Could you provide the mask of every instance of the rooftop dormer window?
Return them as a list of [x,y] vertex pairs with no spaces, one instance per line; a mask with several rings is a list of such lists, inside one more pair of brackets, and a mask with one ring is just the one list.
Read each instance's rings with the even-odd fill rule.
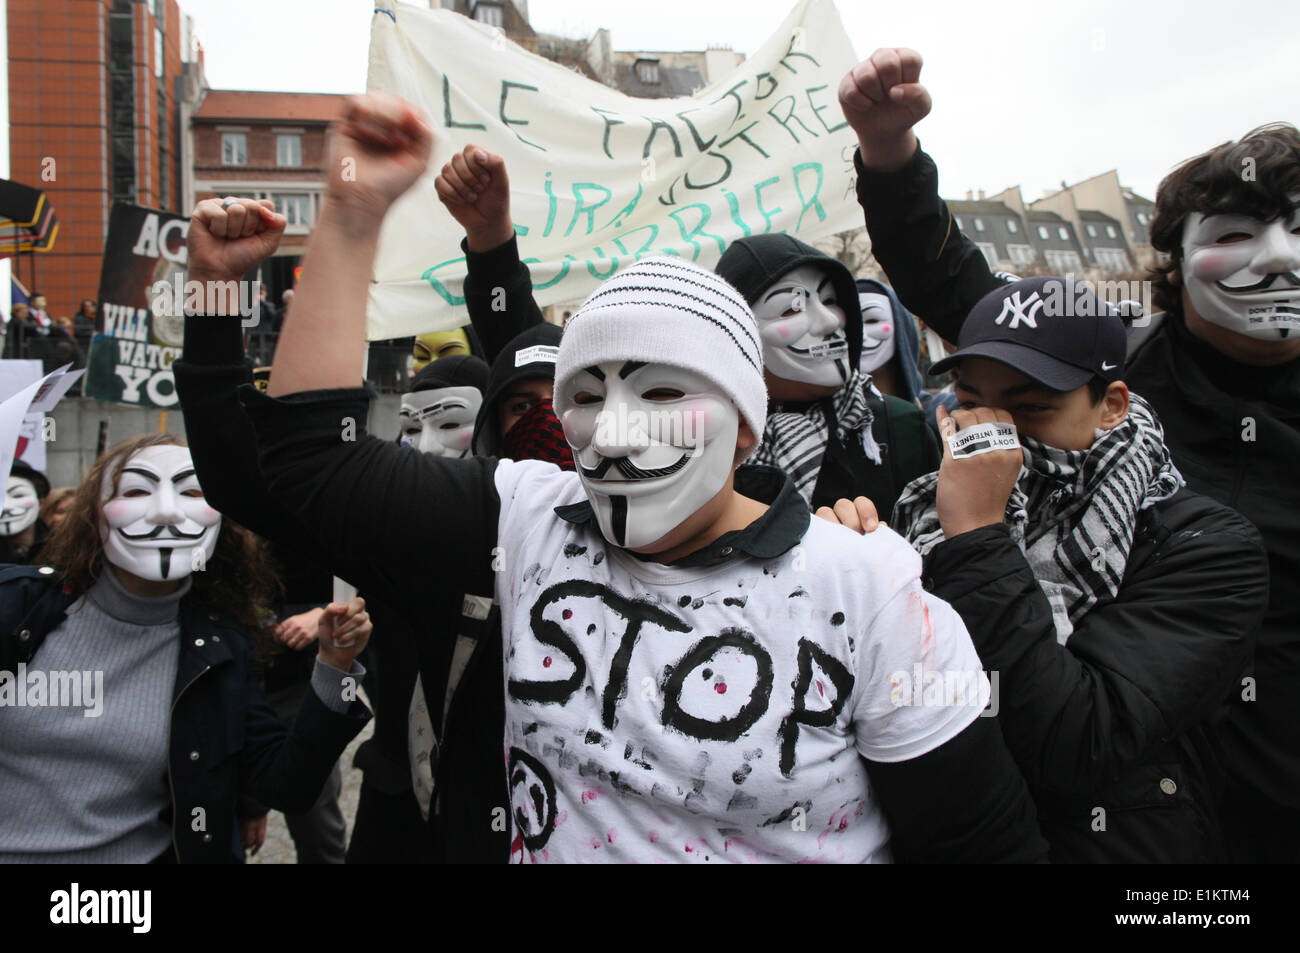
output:
[[635,68],[638,79],[641,83],[649,85],[656,85],[660,82],[659,69],[659,60],[654,57],[641,57],[636,60]]

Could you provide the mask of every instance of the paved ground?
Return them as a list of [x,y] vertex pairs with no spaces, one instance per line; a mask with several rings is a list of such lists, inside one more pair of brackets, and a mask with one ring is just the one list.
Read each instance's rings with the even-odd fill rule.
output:
[[[362,772],[351,766],[357,747],[373,734],[373,718],[347,748],[341,759],[343,770],[340,802],[347,825],[347,834],[350,839],[359,796]],[[296,862],[296,853],[282,814],[276,810],[269,813],[266,840],[257,855],[248,858],[248,863],[265,864],[291,864]]]

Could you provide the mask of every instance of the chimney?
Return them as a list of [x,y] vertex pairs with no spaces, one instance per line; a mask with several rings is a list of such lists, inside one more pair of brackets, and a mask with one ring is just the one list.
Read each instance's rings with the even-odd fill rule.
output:
[[980,201],[984,201],[986,197],[986,193],[984,189],[980,189],[977,194]]
[[966,201],[973,201],[974,194],[972,190],[967,190],[966,195]]

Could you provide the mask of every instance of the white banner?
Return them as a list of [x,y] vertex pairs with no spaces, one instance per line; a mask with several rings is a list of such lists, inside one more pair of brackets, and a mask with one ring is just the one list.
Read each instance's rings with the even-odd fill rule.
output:
[[853,188],[852,156],[856,141],[838,106],[839,80],[857,60],[832,0],[802,0],[765,44],[735,71],[687,99],[635,99],[522,49],[498,31],[455,13],[398,4],[375,13],[372,23],[368,85],[372,90],[398,94],[420,105],[432,120],[436,141],[428,173],[393,207],[384,224],[368,305],[368,338],[376,340],[451,329],[469,322],[461,292],[466,263],[459,246],[464,232],[438,201],[433,182],[445,162],[471,142],[504,155],[511,186],[511,212],[539,305],[580,300],[602,280],[641,256],[675,254],[711,268],[731,241],[752,234],[786,232],[809,242],[863,225]]

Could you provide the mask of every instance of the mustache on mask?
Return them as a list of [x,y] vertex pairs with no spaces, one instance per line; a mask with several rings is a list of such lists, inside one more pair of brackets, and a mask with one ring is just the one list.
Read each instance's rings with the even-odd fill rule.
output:
[[603,480],[612,466],[628,481],[654,479],[670,475],[682,469],[693,455],[693,452],[687,452],[675,463],[666,467],[651,469],[640,469],[626,457],[605,457],[594,467],[590,468],[579,465],[579,469],[582,475],[591,480]]
[[120,529],[118,531],[121,536],[128,540],[134,541],[153,540],[160,538],[165,530],[171,530],[170,534],[164,538],[179,540],[196,540],[200,538],[207,532],[207,527],[194,534],[186,534],[165,523],[155,527],[146,533],[132,535]]
[[[1294,287],[1300,287],[1300,275],[1289,272],[1267,274],[1260,282],[1246,286],[1229,286],[1220,281],[1215,282],[1217,286],[1226,293],[1233,294],[1245,294],[1269,290],[1271,286],[1278,278]],[[1284,288],[1277,288],[1278,291],[1287,290]]]

